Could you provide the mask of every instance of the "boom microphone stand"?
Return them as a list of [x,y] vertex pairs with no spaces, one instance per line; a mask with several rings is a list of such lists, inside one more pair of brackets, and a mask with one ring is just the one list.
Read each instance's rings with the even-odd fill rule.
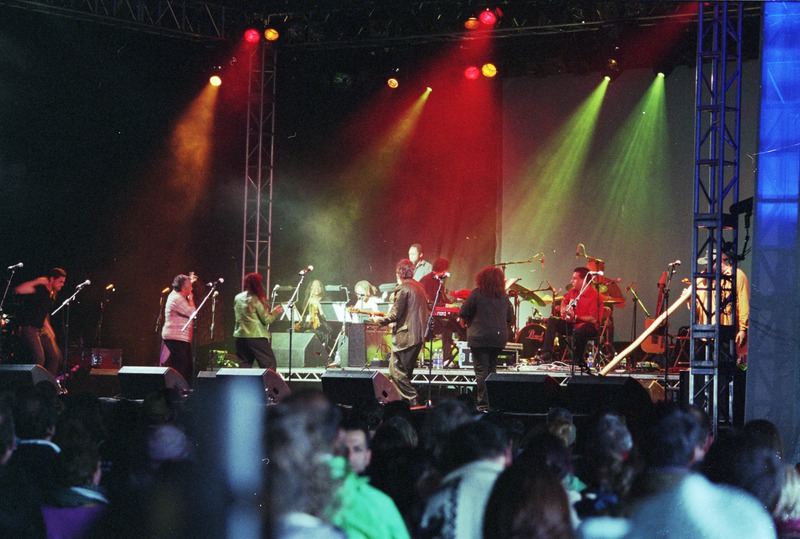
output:
[[677,267],[681,265],[680,259],[668,264],[667,278],[664,289],[664,300],[663,304],[665,311],[665,317],[663,327],[663,332],[665,349],[664,374],[665,401],[669,401],[671,396],[668,390],[668,376],[670,365],[669,321],[669,309],[666,307],[669,306],[669,296],[671,281],[676,271]]
[[[631,331],[631,341],[635,340],[637,335],[637,307],[640,306],[647,318],[651,318],[650,314],[643,303],[641,301],[634,287],[635,282],[631,282],[631,284],[627,287],[627,291],[631,292],[632,296],[634,300],[633,305],[632,330]],[[627,362],[627,371],[630,372],[633,370],[632,360]]]
[[[0,327],[1,329],[5,322],[3,311],[4,302],[5,302],[9,288],[14,276],[16,269],[23,267],[23,263],[21,262],[19,263],[8,267],[11,273],[7,281],[4,293],[0,302]],[[0,331],[0,361],[4,361],[6,358],[2,357],[3,349],[2,343],[3,337],[3,332]]]
[[314,266],[310,265],[299,272],[300,278],[287,304],[290,315],[289,338],[289,367],[288,376],[291,380],[293,359],[293,344],[294,322],[295,303],[301,286],[307,274],[314,269]]
[[50,316],[53,316],[63,308],[65,308],[64,323],[64,356],[62,359],[61,368],[61,377],[63,382],[66,382],[67,370],[67,361],[69,353],[68,347],[69,339],[69,307],[72,302],[83,289],[85,287],[91,284],[91,280],[87,280],[77,286],[73,294],[62,302],[62,304],[52,312]]
[[429,368],[427,389],[428,397],[426,404],[426,408],[432,408],[433,406],[431,395],[432,391],[433,348],[434,332],[433,330],[434,316],[435,309],[442,292],[445,280],[450,276],[449,271],[441,276],[434,276],[439,282],[435,299],[433,303],[433,307],[430,312],[427,324],[426,334],[426,338],[429,342]]
[[[198,314],[210,297],[214,297],[217,292],[217,286],[225,281],[222,277],[215,281],[206,285],[211,287],[210,289],[200,304],[190,316],[189,318],[180,331],[186,331],[186,330],[190,324],[194,324],[192,335],[193,342],[192,351],[192,370],[191,377],[193,381],[196,376],[196,361],[197,345],[196,319]],[[187,381],[191,384],[191,380]]]

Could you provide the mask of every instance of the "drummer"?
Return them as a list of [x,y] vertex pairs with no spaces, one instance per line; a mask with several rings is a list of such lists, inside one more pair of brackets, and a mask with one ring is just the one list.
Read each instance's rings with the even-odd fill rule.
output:
[[567,336],[566,342],[573,342],[573,364],[585,368],[583,354],[588,341],[598,337],[598,327],[603,307],[602,299],[599,292],[592,286],[584,286],[588,279],[589,269],[585,267],[578,267],[573,270],[570,290],[565,295],[560,306],[560,318],[552,317],[548,319],[540,353],[537,357],[538,361],[548,362],[552,360],[553,347],[556,335],[560,333]]

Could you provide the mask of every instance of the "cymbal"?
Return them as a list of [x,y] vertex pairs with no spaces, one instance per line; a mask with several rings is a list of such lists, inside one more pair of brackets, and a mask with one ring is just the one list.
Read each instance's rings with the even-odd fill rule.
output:
[[455,299],[463,301],[466,300],[469,295],[470,295],[471,291],[470,289],[462,289],[460,290],[450,291],[450,296]]
[[564,297],[563,295],[559,296],[554,297],[556,298],[550,297],[548,297],[544,298],[544,302],[550,304],[548,303],[552,303],[555,301],[562,301]]
[[618,284],[614,281],[610,281],[603,284],[600,291],[601,297],[605,305],[615,305],[621,308],[626,305],[626,300]]
[[524,287],[515,282],[508,287],[508,292],[509,296],[514,296],[518,297],[523,300],[527,301],[531,301],[535,303],[540,306],[545,306],[545,301],[539,296],[534,292]]

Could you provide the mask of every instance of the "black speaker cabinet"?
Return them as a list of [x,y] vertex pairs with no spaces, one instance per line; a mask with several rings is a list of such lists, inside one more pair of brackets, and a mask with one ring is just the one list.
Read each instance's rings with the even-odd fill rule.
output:
[[41,382],[47,382],[58,388],[56,380],[46,369],[37,364],[9,364],[7,365],[0,365],[0,391],[12,391],[18,388],[27,387],[32,387]]
[[387,360],[391,350],[391,328],[365,323],[348,323],[346,330],[348,340],[347,367],[362,367],[368,362],[372,365],[372,360],[377,357],[382,361]]
[[565,388],[567,408],[574,414],[589,414],[599,411],[614,411],[625,415],[632,414],[639,415],[653,405],[648,391],[637,381],[630,377],[614,376],[610,377],[590,376],[575,376],[570,379]]
[[118,375],[119,369],[81,368],[72,373],[67,382],[67,389],[72,394],[78,394],[85,393],[93,395],[97,397],[114,397],[120,394],[120,387]]
[[251,384],[264,394],[265,402],[270,403],[276,403],[280,401],[291,394],[289,387],[282,377],[276,372],[270,369],[252,368],[224,368],[217,371],[215,379],[216,383],[229,383],[236,384],[237,387],[241,387],[247,384]]
[[[292,337],[292,368],[311,367],[323,367],[327,365],[329,361],[328,353],[316,335],[312,333],[294,333]],[[289,367],[289,333],[273,333],[271,343],[279,367]]]
[[153,367],[127,366],[119,369],[118,374],[121,397],[129,399],[143,399],[149,394],[165,388],[173,388],[187,390],[189,386],[187,382],[178,371],[169,367]]
[[490,409],[513,413],[545,414],[553,407],[562,405],[561,388],[557,380],[548,375],[538,374],[512,373],[490,373],[486,380],[487,393]]
[[375,371],[329,371],[323,374],[321,378],[323,392],[332,401],[337,404],[352,406],[356,403],[367,399],[374,398],[383,403],[400,400],[400,396],[395,387],[383,373]]

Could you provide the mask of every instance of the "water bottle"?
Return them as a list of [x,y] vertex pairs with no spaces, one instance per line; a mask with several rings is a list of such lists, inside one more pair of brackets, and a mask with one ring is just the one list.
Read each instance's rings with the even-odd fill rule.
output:
[[340,366],[341,364],[341,359],[339,350],[337,349],[334,362],[336,366]]
[[436,350],[434,351],[433,362],[433,368],[436,369],[441,369],[442,367],[442,359],[441,350]]

